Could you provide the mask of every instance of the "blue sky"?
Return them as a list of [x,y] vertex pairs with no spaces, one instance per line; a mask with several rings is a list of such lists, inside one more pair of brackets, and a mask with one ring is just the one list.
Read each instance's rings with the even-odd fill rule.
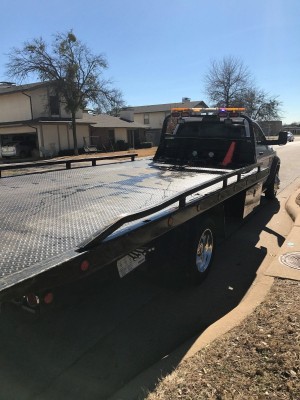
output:
[[1,5],[0,81],[7,80],[5,65],[8,61],[7,54],[13,47],[22,47],[23,42],[41,36],[50,43],[53,34],[73,29],[77,37],[89,47],[94,54],[104,54],[108,61],[109,67],[104,76],[113,80],[115,86],[121,90],[127,105],[134,106],[167,103],[181,101],[182,97],[189,97],[193,100],[203,100],[210,105],[204,90],[203,77],[207,72],[212,60],[220,60],[226,56],[233,56],[240,59],[252,74],[258,87],[279,98],[282,103],[283,119],[285,123],[300,121],[299,99],[300,95],[300,0],[228,0],[224,1],[218,0],[90,0],[86,2],[75,0],[2,0]]

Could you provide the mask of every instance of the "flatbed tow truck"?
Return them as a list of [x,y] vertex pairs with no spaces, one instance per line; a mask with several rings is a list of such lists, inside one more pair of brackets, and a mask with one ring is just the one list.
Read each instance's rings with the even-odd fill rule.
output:
[[174,264],[179,264],[184,275],[197,282],[203,279],[211,267],[216,241],[235,229],[259,203],[262,192],[274,199],[279,181],[278,177],[280,161],[270,145],[286,143],[286,135],[282,132],[276,140],[268,141],[257,124],[244,114],[242,109],[181,109],[174,109],[164,122],[160,144],[153,159],[149,158],[93,166],[6,177],[0,178],[0,303],[14,301],[35,308],[52,302],[55,290],[64,290],[64,286],[89,276],[105,268],[111,268],[121,278],[145,262],[169,263],[171,275]]

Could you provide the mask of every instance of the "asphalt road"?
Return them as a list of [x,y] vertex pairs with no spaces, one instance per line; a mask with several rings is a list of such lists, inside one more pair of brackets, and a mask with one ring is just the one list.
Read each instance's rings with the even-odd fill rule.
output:
[[274,146],[281,160],[281,169],[280,171],[281,185],[279,193],[285,188],[293,182],[300,174],[300,156],[299,158],[300,150],[300,136],[296,137],[294,142],[289,142],[283,146]]
[[[158,277],[150,279],[148,273],[138,270],[119,281],[110,280],[97,284],[94,278],[88,290],[81,288],[80,296],[70,296],[68,301],[37,318],[12,306],[5,307],[0,317],[0,399],[36,399],[93,400],[108,399],[142,372],[162,359],[163,367],[147,383],[150,388],[157,378],[176,367],[197,336],[208,326],[227,313],[240,302],[255,278],[256,272],[262,263],[270,263],[290,229],[291,222],[284,208],[280,207],[293,189],[293,183],[300,174],[300,140],[293,142],[276,149],[282,160],[281,177],[282,181],[278,201],[268,202],[264,200],[255,214],[234,234],[219,246],[214,262],[214,268],[208,278],[201,286],[180,288],[171,285],[167,286]],[[135,398],[132,393],[130,400]]]

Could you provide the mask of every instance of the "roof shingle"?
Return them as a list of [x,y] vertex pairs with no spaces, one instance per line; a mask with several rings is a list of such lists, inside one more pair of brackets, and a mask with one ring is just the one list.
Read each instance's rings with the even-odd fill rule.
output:
[[77,119],[76,122],[79,123],[88,123],[93,125],[93,127],[102,128],[127,128],[134,129],[143,128],[145,129],[150,127],[147,125],[141,124],[134,122],[129,122],[121,119],[117,117],[115,117],[105,114],[94,115],[86,113],[83,113],[83,115],[82,119]]

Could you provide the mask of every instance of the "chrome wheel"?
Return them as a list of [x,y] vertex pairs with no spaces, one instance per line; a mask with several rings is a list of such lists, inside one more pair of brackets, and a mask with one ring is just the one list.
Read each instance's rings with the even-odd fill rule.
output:
[[210,265],[212,259],[214,242],[213,237],[213,233],[211,229],[207,228],[206,228],[201,235],[199,241],[196,252],[196,267],[199,273],[204,273]]

